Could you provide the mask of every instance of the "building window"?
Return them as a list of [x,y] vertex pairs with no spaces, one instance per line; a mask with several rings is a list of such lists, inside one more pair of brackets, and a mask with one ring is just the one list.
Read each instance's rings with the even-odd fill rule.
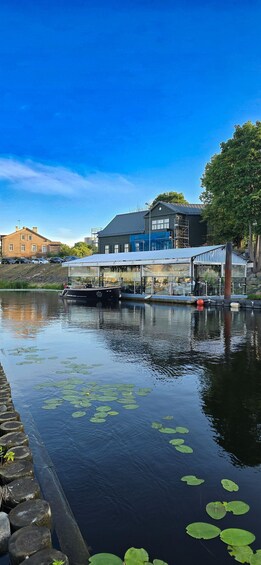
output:
[[139,251],[140,249],[140,245],[137,241],[135,244],[135,251]]
[[110,253],[110,249],[109,245],[105,245],[104,250],[105,254],[106,254]]
[[28,240],[31,241],[32,239],[32,235],[28,235]]
[[169,229],[169,218],[159,218],[161,219],[153,220],[152,221],[152,230],[158,230]]
[[25,235],[23,233],[21,236],[21,240],[25,240]]
[[130,244],[126,243],[124,245],[124,252],[129,252],[129,245]]
[[13,251],[13,244],[9,244],[9,251]]
[[119,253],[119,244],[115,244],[114,247],[114,253]]
[[38,251],[37,250],[37,245],[33,244],[31,247],[31,250],[34,252]]
[[48,246],[44,245],[42,247],[42,252],[45,253],[47,252],[47,247]]
[[21,245],[21,252],[25,252],[25,245]]

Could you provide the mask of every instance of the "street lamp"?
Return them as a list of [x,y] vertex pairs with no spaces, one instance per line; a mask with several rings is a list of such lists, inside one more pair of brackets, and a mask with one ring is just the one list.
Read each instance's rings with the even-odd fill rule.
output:
[[151,248],[151,207],[149,203],[147,202],[144,204],[149,207],[149,252]]

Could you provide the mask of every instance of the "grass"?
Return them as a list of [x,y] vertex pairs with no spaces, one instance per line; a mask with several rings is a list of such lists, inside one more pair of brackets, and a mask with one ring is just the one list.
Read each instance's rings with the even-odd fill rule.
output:
[[54,283],[41,283],[37,284],[35,283],[33,284],[27,281],[12,281],[0,280],[0,289],[12,289],[16,290],[23,289],[37,289],[39,288],[49,290],[60,290],[64,289],[62,284]]
[[261,294],[249,294],[247,297],[248,299],[255,300],[261,300]]

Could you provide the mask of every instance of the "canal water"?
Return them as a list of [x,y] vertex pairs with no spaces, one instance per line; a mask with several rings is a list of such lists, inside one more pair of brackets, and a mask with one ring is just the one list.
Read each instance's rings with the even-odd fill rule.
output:
[[[31,414],[52,460],[65,493],[82,533],[93,553],[112,552],[122,557],[128,547],[144,547],[149,553],[151,561],[156,558],[164,560],[170,565],[185,565],[196,562],[205,565],[234,563],[226,544],[218,537],[208,540],[195,539],[186,533],[186,526],[195,522],[214,524],[223,531],[228,528],[240,528],[254,533],[257,539],[251,546],[253,550],[261,549],[261,487],[260,474],[261,452],[261,315],[246,311],[228,312],[177,306],[123,303],[113,309],[92,308],[62,303],[55,292],[4,292],[0,292],[0,359],[12,387],[14,401],[17,409]],[[209,502],[241,500],[250,506],[249,512],[235,516],[230,510],[220,521],[210,517],[205,510]],[[232,480],[240,489],[235,492],[225,490],[220,482],[224,479]],[[205,480],[201,484],[192,486],[181,480],[187,474]]]

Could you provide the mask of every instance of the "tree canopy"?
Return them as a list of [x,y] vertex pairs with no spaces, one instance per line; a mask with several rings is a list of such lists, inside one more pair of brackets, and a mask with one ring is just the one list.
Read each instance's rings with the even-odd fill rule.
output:
[[61,245],[60,251],[60,255],[63,256],[67,256],[71,255],[79,257],[82,257],[90,255],[95,251],[94,247],[85,243],[86,242],[78,242],[72,247],[71,247],[65,244]]
[[204,190],[200,198],[205,205],[203,216],[208,223],[210,230],[210,237],[213,243],[220,243],[231,240],[237,243],[244,238],[249,241],[249,251],[254,263],[255,270],[259,270],[261,266],[261,250],[260,246],[261,222],[261,122],[253,123],[249,121],[241,126],[237,124],[232,138],[220,144],[221,151],[213,156],[206,166],[202,179],[202,186]]
[[152,206],[154,206],[158,201],[162,201],[170,203],[188,204],[186,203],[188,203],[185,198],[183,194],[184,193],[179,193],[175,191],[172,191],[168,192],[164,192],[159,194],[153,201],[151,205]]

